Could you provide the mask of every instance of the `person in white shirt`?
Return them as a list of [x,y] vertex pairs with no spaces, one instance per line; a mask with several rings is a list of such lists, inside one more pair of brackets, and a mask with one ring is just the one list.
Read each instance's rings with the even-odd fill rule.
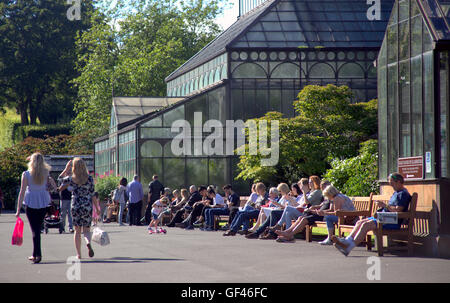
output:
[[[166,233],[166,231],[162,227],[158,228],[158,225],[160,221],[159,215],[161,214],[166,207],[168,207],[169,201],[167,197],[162,197],[162,198],[154,202],[151,209],[152,219],[148,227],[148,232],[149,234],[158,233]],[[154,231],[152,227],[156,227]]]

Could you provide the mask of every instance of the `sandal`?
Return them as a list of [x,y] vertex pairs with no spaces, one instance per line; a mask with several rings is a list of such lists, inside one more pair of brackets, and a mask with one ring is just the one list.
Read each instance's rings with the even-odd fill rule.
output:
[[36,264],[37,263],[41,262],[42,258],[43,257],[35,257],[32,256],[28,257],[28,259],[29,260]]

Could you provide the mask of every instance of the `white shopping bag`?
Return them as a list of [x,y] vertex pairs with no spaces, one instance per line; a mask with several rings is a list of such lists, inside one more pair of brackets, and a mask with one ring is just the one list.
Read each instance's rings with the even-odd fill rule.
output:
[[377,212],[377,220],[379,223],[386,224],[398,224],[398,213],[396,212]]
[[107,232],[106,232],[102,230],[98,227],[95,227],[93,231],[92,240],[92,241],[97,243],[101,245],[101,246],[105,246],[109,244],[110,244],[109,236],[108,236]]

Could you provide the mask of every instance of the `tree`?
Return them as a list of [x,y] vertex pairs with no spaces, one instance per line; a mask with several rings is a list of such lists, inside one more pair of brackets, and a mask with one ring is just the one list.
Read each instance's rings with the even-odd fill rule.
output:
[[256,120],[267,120],[269,125],[274,120],[279,120],[280,146],[278,164],[272,167],[262,167],[260,163],[261,155],[252,155],[246,154],[241,156],[238,165],[240,173],[237,177],[246,180],[262,181],[273,184],[289,181],[295,181],[302,177],[313,175],[322,176],[330,166],[331,159],[343,159],[356,156],[360,143],[376,135],[377,131],[377,113],[376,100],[366,103],[350,104],[352,94],[349,88],[345,86],[337,87],[333,85],[322,86],[306,86],[298,95],[298,100],[294,101],[293,105],[298,115],[293,118],[283,118],[281,113],[271,112]]
[[371,192],[375,193],[379,193],[378,176],[378,140],[369,140],[362,143],[358,156],[342,160],[338,159],[332,160],[330,169],[325,173],[324,177],[328,180],[342,192],[349,196],[369,196]]
[[[38,116],[48,122],[45,109],[52,108],[51,104],[66,103],[72,104],[75,94],[67,84],[76,75],[75,64],[75,37],[77,32],[84,30],[89,26],[88,18],[84,18],[80,21],[74,22],[69,21],[67,17],[68,6],[65,0],[46,1],[42,0],[5,0],[0,3],[0,106],[7,105],[15,109],[20,113],[22,125],[36,124]],[[83,13],[87,16],[92,10],[92,5],[83,0]],[[59,108],[64,111],[64,106]],[[44,103],[44,109],[40,109]]]
[[[218,0],[203,1],[199,0],[165,2],[153,0],[147,3],[141,2],[132,2],[135,10],[125,9],[120,7],[108,15],[101,18],[97,16],[92,28],[78,37],[77,42],[81,54],[78,59],[78,69],[81,75],[73,81],[78,88],[79,98],[75,106],[76,118],[72,121],[76,132],[82,132],[88,129],[93,129],[96,137],[107,133],[111,111],[111,95],[120,96],[166,96],[165,78],[202,48],[218,34],[219,28],[213,21],[221,11]],[[121,16],[120,22],[110,16]]]

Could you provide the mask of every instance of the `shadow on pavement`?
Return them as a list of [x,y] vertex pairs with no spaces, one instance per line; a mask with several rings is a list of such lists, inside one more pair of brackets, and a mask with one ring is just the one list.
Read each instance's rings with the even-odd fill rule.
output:
[[[185,259],[167,258],[142,258],[122,257],[112,257],[114,258],[104,259],[89,259],[85,258],[80,261],[80,263],[88,264],[91,263],[107,263],[111,264],[111,263],[115,264],[124,263],[145,263],[153,261],[185,261]],[[66,261],[48,261],[42,260],[43,261],[38,264],[48,265],[53,264],[66,264]]]

